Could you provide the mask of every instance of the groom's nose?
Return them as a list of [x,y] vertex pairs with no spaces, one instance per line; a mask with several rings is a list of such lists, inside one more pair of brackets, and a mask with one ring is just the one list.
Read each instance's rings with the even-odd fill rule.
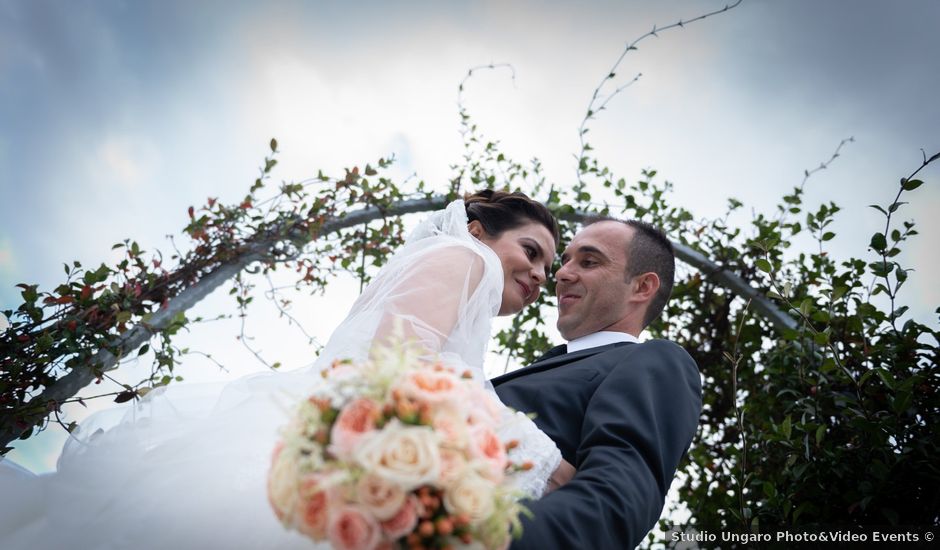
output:
[[571,267],[573,262],[570,260],[565,263],[555,272],[555,276],[556,282],[570,282],[576,279],[576,275],[575,270]]

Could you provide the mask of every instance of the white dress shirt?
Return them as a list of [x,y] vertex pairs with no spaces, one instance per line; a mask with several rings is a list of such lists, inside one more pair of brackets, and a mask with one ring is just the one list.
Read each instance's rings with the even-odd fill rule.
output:
[[598,331],[569,341],[567,345],[567,353],[571,353],[585,349],[606,345],[618,342],[626,342],[639,343],[639,339],[633,335],[622,332],[604,331]]

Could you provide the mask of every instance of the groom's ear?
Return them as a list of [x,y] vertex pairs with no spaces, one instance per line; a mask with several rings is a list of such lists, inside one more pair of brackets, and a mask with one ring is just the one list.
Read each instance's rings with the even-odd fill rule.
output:
[[468,223],[468,230],[471,235],[477,239],[482,240],[486,233],[481,223],[477,220],[474,220]]
[[647,302],[651,301],[655,296],[659,289],[661,284],[658,275],[654,272],[648,272],[635,276],[632,282],[634,287],[632,297],[638,301]]

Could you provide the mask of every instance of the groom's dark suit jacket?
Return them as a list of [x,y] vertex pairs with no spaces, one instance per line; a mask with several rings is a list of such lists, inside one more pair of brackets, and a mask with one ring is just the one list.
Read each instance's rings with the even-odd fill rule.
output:
[[491,380],[505,404],[522,411],[536,413],[535,423],[557,443],[563,457],[578,469],[572,481],[541,499],[524,503],[535,515],[535,520],[524,520],[523,538],[513,542],[511,549],[611,549],[634,548],[657,522],[678,464],[696,432],[702,402],[700,377],[696,364],[682,348],[669,341],[655,340],[642,343],[617,343],[565,354],[563,346],[553,349],[534,364]]

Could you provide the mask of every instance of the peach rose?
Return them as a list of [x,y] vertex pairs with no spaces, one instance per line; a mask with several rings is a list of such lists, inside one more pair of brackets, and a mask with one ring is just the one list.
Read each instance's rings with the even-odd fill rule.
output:
[[326,476],[319,474],[308,474],[301,480],[299,492],[300,498],[296,520],[298,530],[307,535],[317,540],[321,540],[325,538],[330,509],[331,497],[329,489],[322,486]]
[[298,472],[296,462],[283,454],[284,443],[279,441],[276,445],[272,455],[272,465],[268,473],[267,486],[268,500],[279,520],[283,523],[289,523],[299,497],[297,490],[297,482]]
[[426,403],[433,406],[448,402],[459,403],[463,393],[462,380],[451,372],[445,370],[437,371],[429,369],[418,369],[408,374],[397,388],[406,396],[422,403]]
[[466,461],[462,452],[449,448],[441,448],[440,451],[441,464],[439,480],[440,484],[445,487],[449,486],[461,476],[466,465]]
[[381,521],[390,519],[399,511],[406,498],[406,493],[400,486],[374,473],[369,473],[362,476],[359,480],[356,487],[357,501],[370,511],[375,518]]
[[496,483],[500,483],[503,479],[508,462],[505,446],[493,430],[483,424],[472,427],[470,437],[471,441],[470,448],[471,456],[481,461],[485,466],[485,474],[487,478]]
[[436,435],[430,427],[422,426],[405,426],[393,419],[372,437],[367,439],[353,451],[353,458],[367,471],[377,474],[409,491],[420,485],[437,481],[440,469],[440,458]]
[[332,513],[329,521],[328,536],[333,549],[348,550],[370,550],[377,546],[381,538],[381,528],[377,521],[369,514],[353,506],[345,506],[336,510]]
[[433,415],[431,424],[434,429],[442,438],[447,444],[457,448],[465,448],[469,440],[469,435],[467,427],[466,415],[453,410],[442,410]]
[[486,479],[470,469],[466,469],[463,474],[444,494],[444,504],[448,511],[454,514],[465,514],[470,518],[471,524],[477,524],[490,516],[494,509],[494,494],[495,484],[491,481]]
[[352,451],[366,436],[370,435],[375,431],[376,421],[382,412],[377,403],[367,398],[358,398],[346,405],[340,412],[332,428],[329,451],[339,458],[347,458]]
[[381,522],[382,529],[386,536],[394,540],[411,533],[416,526],[418,517],[417,510],[417,501],[413,496],[405,500],[403,504],[393,517],[385,521]]

